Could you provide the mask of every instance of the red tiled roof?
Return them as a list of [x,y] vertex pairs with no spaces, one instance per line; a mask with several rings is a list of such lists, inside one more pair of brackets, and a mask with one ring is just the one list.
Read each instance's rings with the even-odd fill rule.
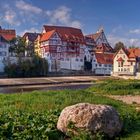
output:
[[117,61],[121,61],[120,62],[124,61],[121,56]]
[[129,53],[130,53],[129,56],[131,58],[140,57],[140,48],[130,48],[132,49],[128,49]]
[[15,30],[10,30],[0,29],[0,35],[5,39],[8,41],[9,41],[16,37],[16,35]]
[[103,32],[98,32],[98,33],[87,35],[85,36],[92,38],[96,41],[100,36],[102,33]]
[[51,36],[55,33],[55,30],[51,30],[53,31],[49,31],[43,34],[42,35],[40,41],[41,42],[49,40]]
[[95,47],[96,43],[93,38],[86,36],[85,35],[85,39],[86,45],[87,45],[93,44]]
[[83,43],[84,44],[85,43],[83,34],[81,30],[76,28],[70,27],[56,26],[52,26],[44,25],[44,28],[46,32],[54,30],[59,33],[60,36],[62,40],[66,41]]
[[96,57],[98,63],[103,64],[113,64],[113,54],[97,53],[95,53],[95,57]]
[[96,52],[113,52],[113,48],[108,44],[103,43],[101,44],[96,46]]

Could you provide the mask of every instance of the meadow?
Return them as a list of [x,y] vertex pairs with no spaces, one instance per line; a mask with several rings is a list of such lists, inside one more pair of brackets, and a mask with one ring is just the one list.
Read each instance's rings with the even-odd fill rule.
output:
[[[67,138],[65,135],[58,131],[56,127],[57,121],[61,111],[64,107],[78,103],[85,102],[96,104],[104,104],[113,106],[119,112],[120,116],[123,121],[123,127],[122,131],[120,135],[117,139],[126,140],[140,140],[140,112],[136,112],[135,105],[128,105],[120,101],[115,100],[105,96],[105,95],[112,94],[122,95],[127,94],[131,94],[135,95],[140,93],[139,88],[140,90],[140,81],[130,80],[124,81],[126,80],[105,80],[103,81],[99,81],[96,86],[91,87],[85,90],[79,90],[71,91],[73,90],[53,91],[36,91],[28,93],[3,94],[0,95],[0,139],[19,140],[19,139],[26,140],[63,140]],[[79,136],[71,136],[71,140],[92,140],[92,138],[86,134],[79,134]],[[98,140],[104,139],[108,139],[102,135],[98,135],[93,138]]]

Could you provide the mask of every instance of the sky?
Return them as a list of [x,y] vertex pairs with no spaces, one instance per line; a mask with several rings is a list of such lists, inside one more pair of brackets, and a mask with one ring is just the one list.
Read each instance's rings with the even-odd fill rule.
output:
[[140,46],[140,15],[139,17],[140,11],[140,0],[0,0],[0,25],[4,28],[9,28],[16,29],[17,35],[22,35],[26,32],[42,32],[42,25],[57,25],[70,26],[78,28],[81,28],[84,34],[90,34],[94,33],[101,27],[103,27],[107,38],[111,45],[114,46],[118,41],[122,41],[126,46]]

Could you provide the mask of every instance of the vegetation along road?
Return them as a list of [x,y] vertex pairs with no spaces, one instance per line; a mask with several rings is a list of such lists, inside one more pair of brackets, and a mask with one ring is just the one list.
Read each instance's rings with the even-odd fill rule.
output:
[[[18,93],[14,94],[0,94],[0,139],[28,139],[32,140],[37,139],[44,140],[48,139],[49,140],[64,140],[68,139],[64,134],[57,130],[56,126],[58,118],[63,108],[67,106],[72,105],[77,103],[86,102],[94,104],[104,104],[113,106],[119,113],[121,118],[123,122],[123,128],[119,136],[121,140],[140,140],[140,111],[135,109],[138,105],[137,103],[127,104],[121,101],[116,100],[109,97],[110,96],[122,96],[127,95],[136,96],[140,96],[140,80],[131,80],[109,79],[101,79],[93,82],[97,84],[81,90],[61,90],[53,91],[55,90],[49,91],[40,91],[26,92],[27,94]],[[76,136],[68,134],[71,140],[93,140],[90,135],[85,132]],[[100,140],[107,140],[106,135],[98,133],[100,134],[95,135],[95,139]]]

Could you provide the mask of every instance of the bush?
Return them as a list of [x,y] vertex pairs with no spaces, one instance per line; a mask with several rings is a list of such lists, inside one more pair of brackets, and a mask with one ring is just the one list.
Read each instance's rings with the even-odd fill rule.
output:
[[15,63],[6,65],[4,69],[6,74],[7,74],[8,77],[14,77],[12,78],[21,77],[31,77],[46,76],[48,71],[48,65],[47,61],[43,58],[42,58],[35,56],[30,60],[28,59],[29,60],[25,60],[19,63]]

